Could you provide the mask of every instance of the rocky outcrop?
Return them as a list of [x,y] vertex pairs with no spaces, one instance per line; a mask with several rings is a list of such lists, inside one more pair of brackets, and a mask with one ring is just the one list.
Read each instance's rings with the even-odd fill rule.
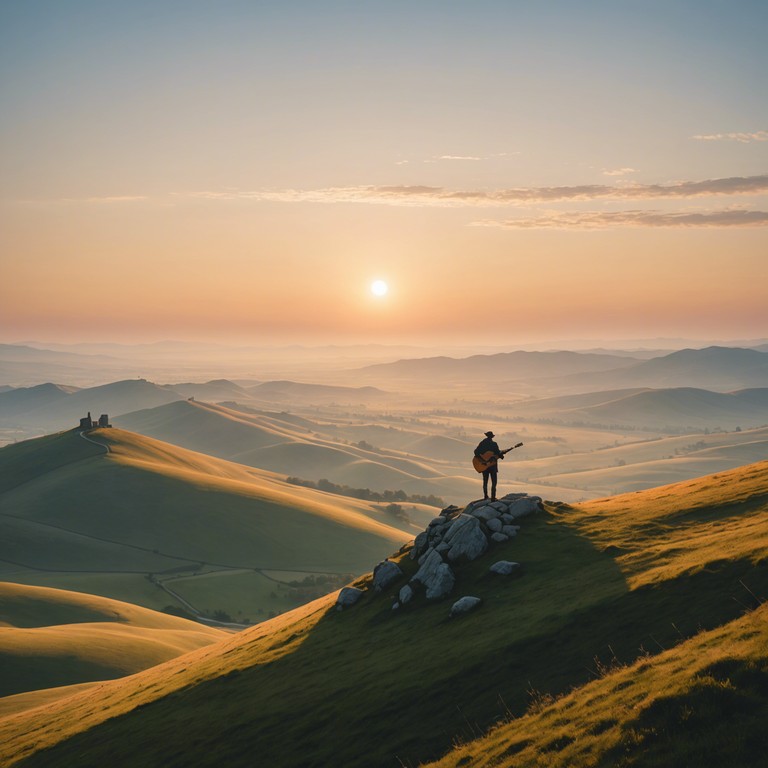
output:
[[[454,506],[447,507],[427,525],[426,529],[416,536],[410,551],[411,558],[417,561],[419,567],[408,583],[400,587],[393,609],[397,610],[411,602],[417,593],[422,592],[428,600],[442,599],[450,595],[456,584],[455,568],[463,562],[473,561],[493,547],[506,542],[517,535],[521,527],[515,522],[541,509],[541,497],[518,493],[505,496],[495,501],[484,500],[470,503],[463,510]],[[405,575],[396,563],[385,560],[377,565],[373,572],[372,589],[379,593],[396,584]],[[521,575],[523,567],[518,563],[501,559],[490,567],[490,573],[501,576]],[[353,586],[342,589],[337,600],[339,611],[354,604],[364,593]],[[452,605],[450,616],[454,616],[472,610],[480,604],[480,598],[465,596]]]

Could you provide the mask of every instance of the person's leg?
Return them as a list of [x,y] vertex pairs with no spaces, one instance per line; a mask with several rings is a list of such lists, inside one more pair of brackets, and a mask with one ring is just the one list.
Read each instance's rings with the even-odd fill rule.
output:
[[495,465],[491,472],[491,498],[496,501],[496,493],[498,477],[498,471]]
[[486,469],[482,471],[483,485],[483,490],[484,498],[487,499],[488,497],[488,481],[490,473],[490,470]]

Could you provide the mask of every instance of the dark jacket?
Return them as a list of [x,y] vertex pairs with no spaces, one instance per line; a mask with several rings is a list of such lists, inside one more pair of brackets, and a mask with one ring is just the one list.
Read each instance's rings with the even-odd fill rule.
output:
[[485,453],[489,451],[492,451],[494,455],[503,459],[503,455],[497,443],[491,437],[486,437],[479,443],[474,452],[475,456],[480,457]]

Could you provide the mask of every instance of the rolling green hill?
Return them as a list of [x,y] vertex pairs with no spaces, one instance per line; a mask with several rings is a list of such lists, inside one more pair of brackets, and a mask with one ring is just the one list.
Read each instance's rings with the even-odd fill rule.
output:
[[[217,610],[252,619],[286,610],[302,601],[284,585],[309,573],[346,574],[364,572],[372,560],[383,557],[408,539],[414,529],[374,504],[289,485],[275,475],[200,454],[118,429],[89,431],[89,442],[75,430],[0,448],[0,578],[7,581],[65,588],[122,599],[159,609],[169,604],[189,609],[188,602],[208,615]],[[282,575],[265,575],[265,571],[286,572]],[[167,581],[184,578],[172,587]]]
[[[411,493],[455,493],[464,498],[477,485],[468,478],[455,476],[452,470],[443,472],[423,460],[396,450],[383,451],[373,447],[367,448],[358,444],[347,444],[332,435],[319,433],[302,424],[294,424],[277,414],[236,410],[224,406],[192,401],[182,401],[125,415],[115,420],[117,425],[194,450],[270,471],[316,481],[324,478],[336,483],[382,491],[403,489]],[[413,449],[419,448],[417,435],[409,434],[404,441]],[[466,468],[472,449],[464,447],[463,463]]]
[[[765,754],[766,672],[768,649],[764,605],[768,587],[768,461],[670,486],[574,505],[546,503],[541,513],[524,519],[518,536],[457,569],[456,596],[471,594],[482,598],[481,608],[464,617],[448,619],[449,602],[427,603],[420,597],[398,612],[391,609],[402,580],[378,595],[370,591],[352,609],[336,612],[332,594],[223,641],[127,678],[110,682],[0,721],[0,759],[23,768],[69,766],[252,766],[255,758],[269,766],[411,766],[446,755],[446,765],[472,765],[495,750],[498,765],[514,764],[516,754],[526,754],[526,765],[671,765],[657,756],[677,731],[693,746],[700,731],[706,735],[708,765],[758,766]],[[524,575],[510,582],[490,576],[487,568],[499,558],[521,562]],[[741,720],[747,735],[721,741],[708,733],[727,735],[722,724]],[[417,567],[406,552],[396,558],[408,575]],[[490,726],[501,725],[488,742],[475,742]],[[366,588],[370,576],[355,582]]]
[[223,631],[181,618],[159,613],[118,601],[73,592],[0,582],[0,697],[55,687],[116,678],[142,670],[227,637]]

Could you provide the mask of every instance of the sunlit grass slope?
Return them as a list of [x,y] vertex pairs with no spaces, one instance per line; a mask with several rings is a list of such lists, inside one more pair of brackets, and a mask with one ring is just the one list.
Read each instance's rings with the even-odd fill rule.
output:
[[140,582],[145,574],[208,567],[359,573],[408,539],[409,534],[392,526],[405,525],[365,502],[289,485],[275,475],[201,454],[118,429],[90,431],[91,444],[72,431],[0,449],[0,567],[7,580],[24,582],[28,574],[55,572],[75,576],[88,573],[135,575]]
[[79,593],[0,582],[0,696],[117,677],[136,672],[216,641],[227,635],[223,632],[200,624],[117,601]]
[[[164,665],[55,701],[34,712],[0,721],[0,760],[35,766],[249,766],[256,760],[267,766],[371,766],[412,765],[447,754],[457,741],[473,739],[498,720],[525,713],[531,701],[564,694],[601,676],[609,662],[631,663],[641,655],[650,669],[666,662],[662,650],[674,650],[691,638],[717,637],[768,594],[768,462],[679,485],[581,505],[547,504],[544,512],[524,520],[519,536],[458,570],[455,595],[475,594],[484,600],[480,609],[460,619],[447,619],[450,601],[428,604],[418,599],[400,611],[390,609],[400,582],[381,595],[368,594],[351,610],[338,613],[330,596]],[[522,562],[525,573],[513,582],[490,578],[488,566],[501,558]],[[400,563],[410,574],[416,566],[405,553]],[[669,692],[683,691],[685,668]],[[557,728],[568,730],[567,709],[557,720]],[[744,659],[752,652],[749,638],[744,639]],[[754,655],[765,660],[765,646]],[[545,753],[538,764],[550,765]]]
[[[426,461],[391,450],[385,451],[348,444],[341,440],[269,414],[236,410],[220,405],[190,401],[182,401],[121,416],[116,423],[134,431],[194,450],[254,467],[313,480],[325,478],[337,483],[380,490],[409,488],[413,492],[432,493],[435,479],[445,484],[446,478]],[[471,449],[465,449],[465,456],[471,456]]]
[[526,715],[494,728],[488,735],[454,748],[445,758],[428,765],[432,768],[489,768],[503,766],[569,768],[576,766],[615,766],[619,768],[664,768],[690,766],[697,768],[763,768],[768,750],[768,623],[768,605],[763,605],[752,613],[716,629],[702,633],[653,659],[642,659],[629,666],[600,670],[598,679],[555,701],[543,699],[534,702]]

